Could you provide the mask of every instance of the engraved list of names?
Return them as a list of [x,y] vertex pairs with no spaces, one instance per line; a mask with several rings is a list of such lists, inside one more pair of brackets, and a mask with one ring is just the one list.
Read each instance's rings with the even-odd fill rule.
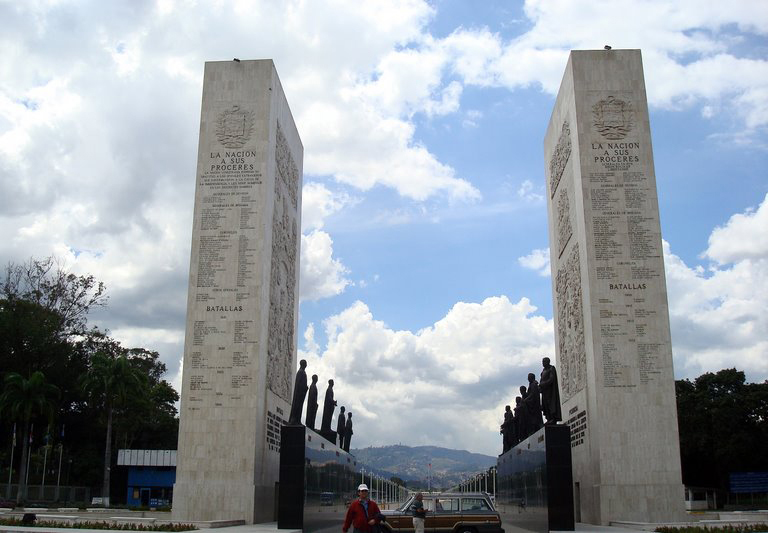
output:
[[591,302],[599,338],[596,355],[602,363],[603,387],[637,387],[657,381],[661,372],[661,361],[668,360],[662,350],[669,350],[666,314],[659,316],[660,305],[666,306],[666,298],[660,303],[659,298],[665,294],[662,251],[655,182],[653,172],[650,139],[637,125],[632,93],[615,93],[593,92],[592,97],[590,140],[583,183],[587,237],[591,244],[590,278],[596,288],[597,299]]
[[257,285],[255,278],[259,239],[256,233],[262,183],[261,156],[259,152],[246,146],[253,128],[254,112],[236,105],[221,110],[217,116],[216,131],[217,143],[202,156],[197,185],[198,205],[195,221],[198,238],[193,255],[197,254],[197,268],[192,274],[195,316],[191,346],[187,350],[187,361],[190,377],[187,409],[243,407],[247,405],[245,391],[251,384],[251,355],[255,351],[248,345],[256,343],[256,332],[251,305]]

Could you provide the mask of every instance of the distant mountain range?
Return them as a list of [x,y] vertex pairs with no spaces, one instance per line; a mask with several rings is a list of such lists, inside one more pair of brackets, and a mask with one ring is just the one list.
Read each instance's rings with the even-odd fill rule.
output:
[[351,452],[366,471],[372,470],[376,474],[389,478],[396,476],[407,482],[409,487],[426,487],[429,473],[429,464],[431,463],[431,487],[446,489],[458,484],[461,480],[487,469],[496,464],[496,457],[466,451],[430,446],[411,447],[402,445],[352,449]]

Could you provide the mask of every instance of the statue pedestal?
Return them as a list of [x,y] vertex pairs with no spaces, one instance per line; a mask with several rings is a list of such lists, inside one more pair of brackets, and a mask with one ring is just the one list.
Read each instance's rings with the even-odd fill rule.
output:
[[550,531],[575,531],[572,476],[570,428],[566,425],[547,425],[535,432],[498,458],[497,463],[498,476],[496,505],[498,510],[506,515],[515,527],[543,533]]
[[337,444],[337,432],[332,430],[320,430],[320,435],[335,445]]
[[282,436],[280,454],[278,512],[277,521],[279,529],[302,529],[306,531],[314,531],[337,530],[344,519],[347,508],[345,503],[355,495],[360,478],[355,457],[338,447],[327,442],[314,431],[308,430],[304,425],[284,425],[281,432]]

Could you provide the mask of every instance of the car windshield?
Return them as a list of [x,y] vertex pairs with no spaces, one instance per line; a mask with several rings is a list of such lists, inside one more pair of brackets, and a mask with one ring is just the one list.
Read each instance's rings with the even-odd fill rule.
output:
[[399,512],[403,512],[407,510],[413,500],[414,497],[409,497],[404,504],[397,509]]
[[[423,496],[423,504],[424,508],[428,511],[435,511],[435,497]],[[402,512],[406,512],[415,499],[415,494],[414,496],[409,497],[403,505],[398,508],[398,511]]]
[[[436,497],[431,497],[425,496],[423,500],[424,508],[430,511],[459,511],[459,499],[455,496],[450,496],[440,495]],[[461,511],[467,511],[474,510],[495,511],[494,505],[483,496],[462,496],[461,501]],[[400,512],[406,512],[415,499],[415,495],[408,498],[401,506],[396,509]]]

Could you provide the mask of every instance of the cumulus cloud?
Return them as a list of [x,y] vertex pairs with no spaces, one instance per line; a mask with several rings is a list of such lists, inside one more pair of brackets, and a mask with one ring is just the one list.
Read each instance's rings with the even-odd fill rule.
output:
[[332,255],[332,240],[329,234],[323,231],[317,230],[301,235],[301,267],[299,288],[300,292],[300,301],[310,301],[333,296],[341,293],[352,282],[346,277],[349,272],[339,259],[334,259]]
[[302,194],[302,230],[305,232],[323,228],[326,218],[342,209],[346,206],[357,202],[357,200],[345,192],[341,191],[333,191],[320,182],[309,182],[304,184]]
[[768,198],[756,209],[732,216],[726,225],[717,228],[712,232],[705,256],[717,262],[711,266],[689,266],[672,252],[668,243],[664,242],[664,252],[676,373],[684,377],[694,377],[706,371],[716,371],[722,368],[735,366],[746,371],[749,381],[760,381],[768,378],[768,247],[765,242],[766,214],[768,210]]
[[[643,54],[650,105],[673,109],[701,105],[703,114],[711,119],[716,113],[728,111],[741,118],[744,127],[752,131],[768,123],[768,60],[761,57],[742,57],[735,49],[740,39],[733,34],[733,27],[760,37],[768,33],[768,18],[748,0],[698,9],[698,3],[655,0],[639,3],[628,0],[616,3],[593,2],[588,5],[565,1],[527,0],[523,9],[531,25],[530,29],[510,40],[485,28],[459,28],[443,39],[421,39],[415,48],[393,51],[379,64],[381,78],[362,86],[372,95],[384,95],[398,75],[388,70],[402,67],[408,91],[395,90],[377,100],[400,112],[417,110],[428,114],[435,108],[453,112],[454,105],[436,106],[442,92],[451,88],[458,94],[457,80],[463,86],[522,88],[534,85],[553,95],[557,92],[569,49],[601,49],[606,42],[617,48],[641,48]],[[423,68],[410,77],[413,65]],[[617,18],[616,11],[625,15]]]
[[[112,298],[107,313],[95,317],[125,343],[159,349],[171,369],[181,356],[191,233],[202,67],[204,60],[273,56],[305,146],[302,254],[301,298],[306,301],[338,295],[350,284],[348,270],[337,257],[324,221],[357,201],[357,195],[385,187],[410,202],[480,202],[479,188],[418,140],[416,122],[455,114],[470,129],[483,117],[479,112],[462,111],[462,100],[469,87],[538,88],[554,95],[570,48],[643,47],[650,104],[676,110],[701,105],[705,118],[730,112],[745,129],[758,129],[768,124],[768,76],[766,59],[741,52],[734,28],[760,37],[768,33],[767,10],[756,10],[754,1],[703,4],[699,1],[582,3],[530,0],[525,5],[528,29],[510,39],[487,28],[459,28],[443,38],[430,35],[426,27],[437,9],[420,0],[387,2],[281,3],[47,3],[19,2],[0,6],[0,222],[0,258],[20,260],[54,254],[64,258],[75,272],[90,273],[107,283]],[[497,452],[496,440],[483,435],[463,435],[456,420],[471,417],[493,434],[506,397],[488,396],[524,381],[524,371],[552,350],[551,325],[525,298],[514,304],[502,296],[477,303],[459,303],[441,320],[423,331],[393,330],[376,319],[361,302],[323,322],[329,343],[321,349],[314,340],[314,325],[305,332],[306,352],[324,375],[340,375],[339,394],[349,399],[372,443],[392,441],[375,416],[424,407],[441,443]],[[758,376],[765,376],[766,270],[766,201],[755,210],[739,214],[713,232],[705,257],[716,265],[689,267],[667,248],[666,257],[677,366],[692,374],[743,360]],[[548,252],[536,249],[519,263],[548,276]],[[391,224],[409,221],[409,213],[390,204],[375,207]],[[415,435],[434,441],[406,418],[401,436]],[[538,191],[523,183],[520,196],[533,200]],[[383,370],[360,375],[369,360]],[[457,416],[453,406],[470,405]]]
[[757,209],[747,209],[745,213],[734,214],[724,226],[715,228],[709,237],[708,248],[703,255],[721,264],[733,263],[745,260],[758,260],[768,258],[768,193]]
[[[305,346],[298,355],[308,360],[308,372],[318,375],[323,386],[330,376],[335,380],[335,394],[339,403],[354,413],[358,445],[401,441],[411,444],[434,444],[497,453],[499,417],[505,405],[513,401],[518,386],[526,382],[526,373],[539,367],[541,356],[553,354],[553,322],[536,313],[536,308],[525,297],[513,304],[503,295],[475,303],[458,302],[440,321],[420,331],[395,330],[375,318],[366,304],[358,301],[340,313],[324,320],[327,345],[321,350],[314,339],[314,326],[305,333]],[[476,422],[478,431],[466,432],[466,422],[470,419]],[[424,431],[424,420],[429,424],[429,432]],[[390,417],[397,414],[395,423]]]
[[540,276],[547,277],[551,275],[550,266],[550,252],[549,247],[545,249],[534,249],[530,254],[518,258],[518,263],[523,267],[537,272]]
[[[329,376],[335,379],[337,400],[355,413],[360,445],[399,441],[414,445],[433,444],[497,453],[497,429],[504,404],[512,402],[518,385],[524,383],[526,372],[537,369],[542,355],[554,353],[553,321],[536,313],[536,308],[524,297],[515,304],[502,295],[476,303],[458,302],[442,319],[421,331],[395,330],[375,318],[368,306],[360,301],[323,321],[327,342],[322,348],[316,340],[313,323],[305,332],[305,344],[298,354],[309,361],[309,369],[320,376],[323,387]],[[713,230],[706,256],[720,261],[716,266],[688,266],[663,242],[667,281],[676,378],[690,377],[732,366],[746,370],[749,380],[758,381],[768,378],[768,250],[759,240],[766,226],[762,217],[768,205],[768,198],[759,207],[731,217],[727,224]],[[542,272],[548,264],[548,250],[542,248],[519,260]],[[395,423],[381,424],[385,413],[419,413],[416,417],[398,416]],[[737,235],[747,246],[720,248]],[[466,432],[465,420],[474,419],[478,431]],[[430,420],[430,432],[422,432],[419,420]],[[755,247],[747,245],[751,236],[759,239]]]

